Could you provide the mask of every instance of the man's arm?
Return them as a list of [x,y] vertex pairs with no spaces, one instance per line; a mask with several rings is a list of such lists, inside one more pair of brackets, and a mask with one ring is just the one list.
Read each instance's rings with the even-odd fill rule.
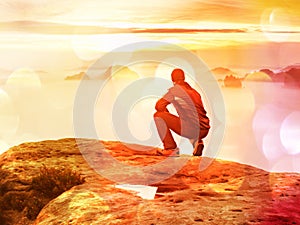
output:
[[155,106],[156,111],[161,112],[168,112],[167,106],[171,103],[170,102],[163,98],[162,98],[158,100]]
[[174,98],[174,97],[170,90],[162,97],[162,98],[157,101],[155,108],[158,112],[168,112],[167,106],[171,103]]

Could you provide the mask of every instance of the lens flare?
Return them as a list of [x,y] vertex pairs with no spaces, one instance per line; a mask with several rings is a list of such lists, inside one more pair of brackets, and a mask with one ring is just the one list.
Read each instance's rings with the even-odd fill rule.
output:
[[[73,35],[71,43],[75,53],[80,59],[89,61],[97,59],[106,53],[111,51],[125,44],[129,44],[143,40],[141,38],[133,34],[97,34],[95,35]],[[116,64],[128,64],[123,62],[126,61],[126,57],[116,57]],[[127,49],[127,52],[132,52],[132,49]]]
[[9,145],[4,141],[0,140],[0,155],[9,149]]
[[99,35],[73,35],[71,42],[73,50],[78,57],[83,60],[87,60],[87,61],[96,59],[100,57],[103,53],[101,51],[101,36]]
[[264,154],[267,159],[273,161],[279,159],[284,153],[283,147],[280,140],[279,136],[279,132],[275,130],[269,130],[263,137],[262,149]]
[[[97,142],[97,151],[92,152],[84,146],[80,146],[80,150],[90,166],[100,174],[108,179],[123,183],[147,185],[157,183],[170,177],[182,168],[189,159],[188,157],[168,157],[161,161],[153,165],[138,167],[130,166],[120,162],[108,153],[101,142]],[[132,135],[128,125],[128,118],[132,106],[137,102],[142,99],[154,96],[162,96],[165,92],[172,84],[169,78],[167,80],[159,77],[148,77],[135,80],[120,93],[112,104],[112,114],[107,111],[103,113],[111,117],[109,121],[113,127],[119,141],[128,140],[127,143],[135,143],[137,140]],[[186,50],[176,46],[160,42],[140,42],[117,49],[112,52],[106,54],[93,65],[89,70],[97,68],[101,68],[105,65],[112,65],[116,58],[118,52],[123,52],[129,49],[136,49],[128,65],[134,64],[138,62],[162,62],[169,66],[170,62],[167,59],[174,56],[174,51],[178,52],[182,52],[181,57],[189,62],[195,71],[195,73],[201,73],[202,70],[208,71],[207,67],[197,56]],[[73,117],[75,137],[87,137],[95,139],[99,139],[98,133],[95,127],[95,102],[98,101],[108,81],[107,79],[97,80],[94,87],[86,80],[82,80],[77,91],[76,98],[74,104]],[[219,105],[218,110],[225,111],[219,87],[216,83],[206,86],[206,81],[211,80],[212,74],[206,76],[196,78],[203,87],[203,89],[207,95],[209,100],[217,98]],[[219,149],[224,132],[224,126],[221,122],[217,127],[211,127],[214,134],[207,146],[208,151],[214,151],[215,157]],[[209,166],[211,162],[205,164],[201,162],[198,169],[202,170]],[[152,137],[144,143],[156,143],[156,137]],[[153,177],[152,175],[154,171],[160,171]],[[106,127],[103,127],[104,132],[106,133]],[[182,64],[177,67],[184,67]],[[116,177],[116,170],[119,174]],[[102,157],[97,157],[100,153]],[[80,138],[77,143],[80,144]],[[106,108],[107,104],[102,109]],[[105,103],[101,101],[102,105]]]
[[291,113],[286,117],[282,123],[280,131],[280,136],[282,143],[284,146],[288,154],[295,155],[300,153],[300,111],[296,111]]
[[30,142],[41,141],[41,138],[36,135],[32,133],[22,133],[22,135],[21,135],[17,138],[14,140],[13,144],[14,146],[17,145],[27,142]]
[[[270,140],[269,139],[275,140],[280,138],[279,136],[279,132],[281,123],[285,116],[285,110],[278,107],[279,106],[268,104],[258,109],[255,113],[253,121],[253,129],[257,144],[260,149],[264,149],[264,152],[271,152],[274,150],[270,149],[266,149],[271,145],[267,144]],[[263,139],[265,139],[265,144],[263,144]]]
[[0,125],[1,123],[0,130],[0,135],[5,136],[10,136],[15,134],[18,128],[19,124],[19,117],[16,113],[16,111],[13,102],[6,92],[4,90],[0,89]]
[[251,90],[247,88],[239,89],[227,88],[223,88],[222,91],[226,107],[226,114],[227,118],[226,122],[227,122],[229,126],[240,126],[246,122],[250,119],[251,119],[255,108],[255,101],[254,96]]
[[16,70],[11,74],[6,82],[6,85],[15,88],[41,88],[41,82],[39,77],[35,72],[35,71],[29,68],[22,68]]
[[155,76],[155,72],[158,65],[158,63],[154,61],[144,61],[146,62],[141,62],[130,64],[128,67],[132,70],[139,74],[140,76],[145,77],[151,77]]
[[174,65],[164,63],[160,63],[157,67],[155,73],[155,77],[157,77],[162,78],[166,80],[170,80],[171,79],[171,75],[172,71],[176,68]]
[[293,168],[295,172],[300,173],[300,155],[296,156],[294,156],[293,159]]
[[272,9],[267,9],[262,13],[261,18],[261,28],[264,35],[268,40],[275,42],[281,42],[285,41],[289,38],[290,34],[288,34],[292,31],[292,27],[290,21],[290,17],[289,12],[287,9],[281,8],[270,8]]
[[[153,105],[154,106],[157,100],[157,98],[150,96],[142,99],[135,104],[133,106],[129,112],[128,123],[129,129],[134,136],[142,143],[148,139],[153,135],[153,130],[151,130],[151,124],[154,125],[153,122],[153,115],[155,112]],[[139,112],[148,112],[142,114]]]
[[287,155],[288,154],[281,156],[278,160],[271,164],[270,171],[273,172],[283,172],[281,171],[288,172],[296,172],[295,168],[293,164],[293,157],[295,156]]
[[123,89],[129,85],[134,81],[140,78],[139,74],[129,68],[130,67],[124,66],[120,66],[113,66],[112,69],[112,75],[110,84],[112,85],[112,89],[115,90],[115,91],[117,95],[122,92]]
[[46,99],[47,100],[46,105],[46,107],[49,107],[55,110],[59,110],[68,109],[72,107],[72,103],[74,100],[75,93],[76,91],[77,85],[75,85],[71,82],[67,81],[69,82],[62,83],[48,84],[43,87],[42,94],[42,99]]

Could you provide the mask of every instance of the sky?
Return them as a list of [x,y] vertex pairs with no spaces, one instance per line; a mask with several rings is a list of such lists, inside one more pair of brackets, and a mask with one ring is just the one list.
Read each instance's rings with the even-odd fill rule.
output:
[[[35,69],[54,70],[53,66],[60,62],[56,69],[67,70],[86,65],[81,61],[89,61],[94,60],[104,52],[108,52],[121,45],[138,41],[153,40],[160,40],[179,45],[195,52],[206,61],[210,67],[220,66],[233,66],[240,65],[246,68],[248,63],[251,68],[265,66],[274,68],[295,63],[299,57],[300,23],[300,7],[297,0],[188,0],[184,1],[178,0],[155,0],[151,1],[129,0],[125,1],[115,0],[106,1],[102,0],[54,0],[50,1],[42,0],[1,0],[0,5],[0,57],[6,57],[6,61],[0,62],[0,70],[13,70],[27,65]],[[275,59],[252,57],[256,49],[264,55],[278,53]],[[286,58],[286,52],[291,53],[288,61]],[[218,51],[220,57],[216,57],[215,51]]]
[[[0,89],[0,97],[17,108],[20,112],[12,117],[1,117],[0,138],[0,146],[13,143],[6,136],[12,139],[23,131],[24,141],[33,135],[31,129],[42,133],[48,131],[58,136],[64,132],[72,132],[72,109],[70,105],[66,105],[64,99],[70,104],[73,100],[74,90],[67,91],[68,85],[54,86],[55,91],[45,88],[42,95],[35,93],[44,85],[42,77],[57,78],[61,81],[66,77],[85,70],[104,54],[123,45],[140,41],[158,40],[178,45],[192,51],[211,69],[218,67],[227,67],[235,72],[242,71],[242,76],[246,72],[263,68],[276,69],[299,63],[300,55],[300,0],[154,0],[150,1],[130,0],[0,0],[0,81],[5,80],[2,84],[25,86],[25,93],[28,87],[34,89],[32,93],[20,94],[14,86],[7,93]],[[265,151],[273,152],[273,148],[296,139],[289,135],[290,125],[299,124],[300,118],[297,102],[299,92],[292,90],[291,94],[281,95],[282,90],[278,92],[271,87],[271,91],[263,88],[250,93],[248,88],[244,88],[238,93],[233,94],[227,93],[229,110],[233,110],[233,115],[246,115],[251,124],[243,127],[242,132],[233,125],[231,135],[227,139],[227,147],[235,152],[226,151],[229,155],[241,154],[240,147],[235,140],[237,131],[241,137],[240,143],[251,142],[250,150],[255,148],[255,137],[248,139],[247,132],[257,125],[258,132],[261,136]],[[265,135],[261,135],[260,132],[265,131],[265,123],[271,114],[275,116],[269,126],[278,126]],[[260,114],[256,115],[256,123],[253,125],[251,120],[254,110],[260,107]],[[281,143],[279,139],[279,130],[289,137]],[[8,100],[15,95],[20,98],[13,104]],[[0,109],[9,114],[7,106],[0,101],[4,106]],[[33,126],[32,116],[36,114],[37,123]],[[35,106],[39,106],[42,113],[34,112]],[[243,105],[246,101],[252,103],[248,108]],[[58,131],[56,124],[60,124],[62,129]],[[237,122],[238,116],[234,116],[232,121]],[[251,153],[251,157],[262,157]],[[49,123],[45,130],[44,121]],[[290,109],[296,111],[290,115]],[[294,165],[299,165],[297,158]],[[22,130],[15,134],[17,128]],[[12,134],[6,134],[8,129]],[[67,121],[63,109],[68,117]],[[291,156],[287,160],[289,165]]]
[[41,21],[49,21],[67,23],[105,25],[125,26],[140,24],[148,25],[154,24],[158,26],[165,25],[169,25],[181,27],[190,26],[196,26],[200,23],[209,21],[214,22],[238,24],[236,23],[260,25],[261,15],[267,10],[281,9],[286,13],[291,21],[291,26],[299,26],[300,22],[298,18],[300,6],[296,0],[252,0],[248,1],[238,0],[189,0],[185,1],[177,0],[168,0],[164,1],[156,0],[151,1],[127,0],[126,2],[118,0],[103,1],[99,0],[88,0],[84,1],[80,0],[54,0],[50,1],[42,0],[4,0],[0,2],[1,17],[1,21],[26,20]]

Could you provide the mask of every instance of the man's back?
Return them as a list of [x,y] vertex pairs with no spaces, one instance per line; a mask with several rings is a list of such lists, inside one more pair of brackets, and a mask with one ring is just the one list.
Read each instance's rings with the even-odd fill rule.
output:
[[[201,140],[207,136],[210,127],[209,123],[209,119],[206,114],[200,94],[185,81],[185,75],[182,69],[177,68],[172,71],[171,78],[174,85],[168,91],[163,97],[158,100],[155,106],[156,111],[154,114],[154,118],[157,129],[164,146],[163,150],[158,153],[161,155],[165,155],[176,154],[178,151],[177,145],[171,132],[172,131],[190,140],[194,148],[193,155],[201,157],[204,146],[203,140]],[[173,104],[177,112],[178,116],[170,113],[167,108],[168,104]]]
[[173,96],[170,100],[170,101],[174,106],[180,118],[194,125],[199,126],[202,128],[210,129],[209,123],[209,119],[206,114],[200,94],[187,83],[186,82],[182,82],[171,87],[166,95],[170,95]]

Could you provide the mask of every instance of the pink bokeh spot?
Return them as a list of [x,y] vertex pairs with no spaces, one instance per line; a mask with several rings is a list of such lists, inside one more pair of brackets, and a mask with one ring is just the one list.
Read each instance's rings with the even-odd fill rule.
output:
[[276,160],[281,157],[284,153],[283,151],[283,147],[280,140],[279,136],[279,132],[273,131],[273,133],[270,129],[270,131],[266,133],[263,137],[262,149],[264,154],[268,160]]
[[281,141],[286,150],[288,154],[295,155],[300,153],[300,111],[296,111],[291,113],[286,117],[282,123],[280,131],[280,135]]
[[[253,128],[257,142],[259,148],[263,147],[263,141],[264,137],[266,139],[265,135],[268,133],[269,136],[272,135],[268,132],[271,132],[273,135],[273,139],[280,139],[279,138],[279,131],[282,120],[285,118],[285,112],[275,105],[269,104],[264,106],[257,110],[254,117],[253,122]],[[275,138],[276,134],[275,135],[276,131],[278,134],[276,138]],[[270,140],[270,137],[266,138]]]
[[293,170],[299,173],[300,171],[300,155],[296,156],[293,156]]
[[286,154],[284,155],[283,155],[271,164],[270,171],[275,172],[299,172],[299,169],[298,171],[296,166],[295,168],[293,156]]

